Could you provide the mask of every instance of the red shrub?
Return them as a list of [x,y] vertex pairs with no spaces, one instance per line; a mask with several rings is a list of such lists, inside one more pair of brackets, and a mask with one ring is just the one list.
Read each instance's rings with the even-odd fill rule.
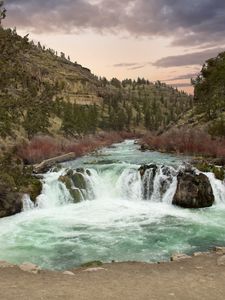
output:
[[134,138],[138,135],[132,133],[122,132],[121,133],[115,132],[103,132],[98,134],[94,135],[87,136],[79,139],[74,140],[62,139],[64,138],[57,139],[52,137],[46,136],[36,136],[30,141],[26,143],[21,144],[17,146],[17,153],[22,159],[28,163],[37,163],[49,158],[66,153],[73,152],[79,157],[89,153],[102,147],[108,146],[112,144],[117,142],[121,142],[125,139],[130,138]]
[[172,130],[159,136],[154,135],[150,133],[144,136],[141,140],[142,143],[149,145],[151,149],[158,150],[168,152],[174,152],[181,153],[189,155],[201,155],[215,157],[221,157],[221,158],[225,157],[225,139],[217,138],[212,139],[212,137],[203,131],[199,130],[189,129],[181,129],[179,130]]

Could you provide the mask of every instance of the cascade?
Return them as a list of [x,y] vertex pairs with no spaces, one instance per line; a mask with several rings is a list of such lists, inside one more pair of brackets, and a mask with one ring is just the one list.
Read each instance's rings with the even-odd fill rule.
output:
[[[114,261],[160,261],[169,259],[170,255],[175,252],[190,253],[207,250],[213,245],[224,245],[225,229],[225,186],[224,182],[217,180],[212,173],[205,173],[211,184],[215,198],[213,207],[197,210],[183,209],[171,204],[177,187],[179,172],[184,168],[182,164],[184,157],[155,152],[141,153],[133,141],[127,141],[110,148],[102,149],[100,153],[87,156],[64,164],[59,172],[49,172],[43,176],[43,191],[34,205],[28,195],[24,195],[23,201],[24,207],[24,212],[11,217],[0,219],[0,260],[4,260],[14,263],[32,262],[44,268],[65,270],[89,261],[98,260],[105,262]],[[139,168],[144,165],[148,166],[144,173],[139,172]],[[80,196],[78,201],[74,203],[74,196]]]
[[[142,178],[138,170],[138,166],[130,166],[122,170],[119,175],[117,168],[115,170],[111,169],[100,173],[94,169],[88,169],[82,174],[83,177],[86,183],[86,190],[80,189],[73,185],[73,189],[76,189],[80,193],[82,201],[86,200],[111,199],[115,198],[140,201],[145,200],[155,202],[161,202],[171,204],[177,187],[177,175],[179,171],[183,166],[176,168],[169,166],[160,165],[158,166],[154,165],[146,170]],[[47,173],[44,177],[42,194],[37,198],[36,207],[41,208],[47,208],[61,206],[73,203],[73,200],[69,191],[65,185],[59,179],[60,176],[65,175],[68,169],[63,169],[57,173]],[[225,187],[224,183],[216,179],[212,173],[206,173],[206,174],[210,181],[215,198],[215,203],[218,204],[225,203]],[[34,206],[28,195],[25,195],[23,201],[25,210],[33,209]],[[87,170],[88,170],[89,175],[87,175]]]

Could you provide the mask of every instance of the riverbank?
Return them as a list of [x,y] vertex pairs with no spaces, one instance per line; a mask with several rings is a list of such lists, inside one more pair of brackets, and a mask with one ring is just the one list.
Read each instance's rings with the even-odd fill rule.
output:
[[203,130],[186,128],[180,129],[172,129],[160,135],[155,134],[150,132],[146,133],[139,141],[142,150],[146,150],[157,151],[167,153],[171,153],[182,154],[190,156],[197,156],[205,159],[209,161],[213,164],[221,165],[225,166],[225,139],[222,137],[213,137],[204,131]]
[[109,299],[118,300],[124,299],[137,300],[144,300],[148,299],[155,300],[175,299],[192,300],[198,299],[213,300],[211,299],[223,300],[225,293],[225,258],[224,251],[216,251],[218,252],[203,253],[196,256],[178,261],[155,264],[132,262],[104,264],[100,268],[76,269],[70,271],[73,273],[64,274],[63,272],[41,271],[37,274],[34,274],[20,270],[17,266],[0,268],[0,298],[6,300],[23,300],[27,299],[38,300],[54,300],[59,299],[70,300],[74,299],[91,300]]

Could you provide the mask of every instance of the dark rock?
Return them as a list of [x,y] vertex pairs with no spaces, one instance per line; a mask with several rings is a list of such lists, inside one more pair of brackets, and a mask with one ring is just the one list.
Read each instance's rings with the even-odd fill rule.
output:
[[60,176],[58,180],[62,182],[66,187],[68,191],[69,191],[74,203],[78,203],[79,202],[82,200],[82,196],[80,191],[79,190],[79,189],[73,187],[73,183],[71,177],[67,175],[63,175],[65,176]]
[[22,211],[23,206],[22,199],[23,195],[22,193],[14,192],[13,188],[11,187],[10,187],[0,180],[0,218],[9,216],[13,215]]
[[73,170],[69,170],[64,176],[60,176],[58,180],[62,182],[66,187],[70,193],[71,197],[73,198],[73,202],[76,203],[80,202],[81,201],[86,197],[86,193],[87,185],[83,174],[81,173],[74,172]]
[[81,189],[86,189],[87,187],[85,179],[83,175],[84,174],[78,173],[74,173],[76,174],[73,174],[71,178],[73,182],[75,187]]
[[76,172],[84,174],[85,172],[84,168],[78,168],[77,167]]
[[151,169],[153,169],[154,175],[156,174],[157,166],[158,165],[152,164],[148,165],[143,165],[137,170],[141,173],[140,174],[142,178],[144,174],[145,174],[146,170]]
[[153,194],[154,185],[154,181],[157,170],[157,166],[155,164],[151,164],[149,165],[144,165],[139,168],[139,170],[142,180],[142,190],[143,198],[147,200],[149,200],[150,199],[152,194]]
[[61,176],[57,179],[60,181],[65,184],[65,185],[68,190],[72,189],[72,183],[71,178],[67,175],[63,175],[65,176]]
[[82,195],[80,190],[76,188],[72,188],[70,191],[71,196],[72,195],[74,202],[74,203],[78,203],[82,201],[83,199]]
[[172,204],[182,207],[187,208],[198,208],[209,207],[213,205],[214,201],[214,197],[212,188],[210,184],[209,180],[206,175],[202,174],[198,175],[194,173],[185,171],[181,171],[177,177],[178,182],[177,185],[177,189],[173,199]]
[[89,176],[91,176],[91,174],[90,170],[86,170],[86,174]]
[[51,172],[59,172],[62,168],[62,166],[58,164],[56,166],[52,168]]
[[146,144],[141,144],[140,150],[143,151],[145,151],[149,149],[148,145]]
[[41,194],[42,190],[42,185],[41,181],[36,178],[31,177],[27,182],[27,185],[21,188],[20,191],[24,193],[25,194],[29,194],[32,201],[35,202],[36,198]]

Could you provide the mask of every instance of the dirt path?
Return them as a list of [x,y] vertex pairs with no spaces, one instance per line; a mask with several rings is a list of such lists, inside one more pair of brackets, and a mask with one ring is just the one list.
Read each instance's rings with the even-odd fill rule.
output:
[[165,300],[169,299],[190,300],[198,299],[201,300],[225,300],[225,256],[214,253],[211,254],[198,256],[178,262],[154,264],[136,263],[115,263],[102,265],[102,270],[89,272],[82,269],[77,270],[73,270],[74,276],[62,274],[58,272],[42,271],[37,275],[22,271],[18,267],[4,268],[0,268],[0,300],[47,300],[56,299],[65,300],[69,299],[112,300],[127,300],[131,299],[136,300]]

